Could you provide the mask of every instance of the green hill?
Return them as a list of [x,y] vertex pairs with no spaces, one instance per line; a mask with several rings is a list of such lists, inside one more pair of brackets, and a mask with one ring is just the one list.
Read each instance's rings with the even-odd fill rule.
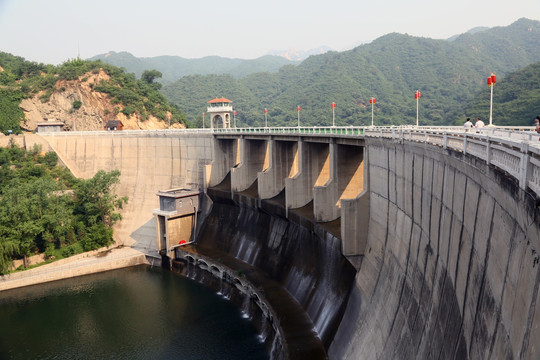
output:
[[228,74],[238,78],[244,77],[252,73],[270,71],[268,72],[275,72],[281,67],[287,64],[294,64],[296,63],[279,56],[274,56],[268,55],[253,60],[235,59],[213,56],[204,57],[199,59],[188,59],[177,56],[169,56],[147,57],[138,58],[127,52],[121,52],[117,53],[112,51],[108,53],[97,55],[88,60],[99,60],[119,67],[123,67],[128,73],[134,73],[138,78],[146,70],[155,69],[159,71],[163,74],[162,83],[169,83],[177,80],[185,76],[197,74],[201,75],[218,74]]
[[372,42],[344,52],[332,52],[310,57],[297,66],[284,66],[276,73],[255,73],[240,79],[222,75],[188,76],[164,87],[162,91],[168,99],[184,110],[191,121],[199,122],[208,100],[218,96],[229,98],[238,112],[237,119],[241,124],[259,126],[263,124],[263,108],[269,108],[268,118],[271,125],[296,125],[296,105],[302,106],[301,123],[313,125],[331,125],[331,113],[330,102],[336,102],[336,125],[366,125],[371,123],[370,97],[376,97],[375,124],[413,124],[416,120],[416,104],[413,93],[418,89],[423,93],[420,102],[420,125],[434,125],[459,123],[465,115],[465,108],[469,100],[485,87],[485,78],[493,71],[502,79],[505,74],[535,62],[540,58],[540,22],[522,18],[509,26],[468,33],[459,36],[452,41],[415,37],[396,33],[385,35]]
[[[20,107],[20,102],[24,99],[38,97],[41,102],[48,102],[52,94],[66,92],[66,85],[61,85],[68,81],[74,82],[80,86],[85,83],[89,74],[99,74],[102,70],[108,78],[90,86],[92,92],[100,92],[108,95],[104,101],[114,110],[114,115],[121,113],[128,117],[138,115],[143,122],[151,116],[166,122],[168,113],[172,114],[171,123],[185,123],[186,119],[185,114],[169,102],[157,89],[159,84],[141,80],[117,67],[97,61],[86,61],[78,59],[69,60],[58,66],[40,64],[27,61],[23,58],[0,51],[0,131],[5,132],[11,131],[17,134],[21,132],[20,123],[26,118]],[[81,107],[81,102],[73,101],[73,111]]]
[[[498,125],[518,126],[521,125],[532,125],[535,117],[540,114],[540,61],[517,71],[507,74],[504,78],[497,82],[494,88],[493,111],[493,124]],[[489,116],[490,91],[487,84],[466,107],[465,112],[472,117],[481,117],[487,121]]]

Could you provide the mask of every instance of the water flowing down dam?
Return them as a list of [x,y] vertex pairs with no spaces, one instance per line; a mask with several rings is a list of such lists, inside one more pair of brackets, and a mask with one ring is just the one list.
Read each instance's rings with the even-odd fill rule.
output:
[[[260,309],[253,322],[266,318],[267,323],[258,327],[273,334],[267,345],[274,358],[386,359],[477,359],[481,358],[528,359],[540,358],[540,304],[537,300],[540,282],[540,143],[535,135],[492,129],[468,134],[457,128],[270,128],[217,131],[142,131],[47,134],[25,138],[25,147],[38,143],[55,150],[64,164],[80,177],[89,177],[99,170],[119,169],[122,173],[117,193],[130,199],[115,233],[117,241],[150,254],[158,254],[157,229],[153,211],[158,205],[157,191],[181,186],[205,192],[195,234],[195,244],[169,252],[189,275],[222,290],[225,282],[244,295],[230,295],[243,307]],[[195,274],[193,266],[206,271]]]

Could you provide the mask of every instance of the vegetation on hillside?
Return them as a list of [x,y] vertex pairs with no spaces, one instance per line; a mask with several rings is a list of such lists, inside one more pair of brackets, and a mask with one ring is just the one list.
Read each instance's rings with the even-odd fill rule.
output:
[[186,123],[185,114],[177,107],[170,104],[167,100],[158,90],[158,84],[154,84],[153,79],[159,75],[153,72],[152,81],[138,79],[132,74],[127,74],[124,70],[109,64],[105,64],[99,61],[86,61],[79,59],[69,60],[58,66],[40,64],[27,61],[23,58],[0,52],[0,66],[4,69],[0,73],[0,131],[6,133],[9,129],[16,133],[21,133],[19,124],[24,115],[19,106],[20,101],[40,93],[40,99],[44,102],[48,101],[52,93],[66,90],[56,85],[59,80],[76,80],[85,81],[84,75],[91,73],[97,74],[102,69],[110,78],[93,87],[93,91],[98,91],[108,94],[112,103],[116,105],[117,110],[128,116],[135,114],[140,116],[142,122],[152,115],[163,121],[168,121],[167,115],[171,112],[171,123]]
[[[517,71],[508,74],[502,79],[496,83],[494,87],[493,122],[496,125],[506,125],[510,126],[529,125],[533,125],[534,118],[540,114],[540,61]],[[466,108],[465,112],[473,117],[480,117],[485,120],[489,119],[489,106],[491,93],[486,83],[484,88],[478,92],[475,98],[470,101]]]
[[43,154],[37,146],[31,151],[26,151],[13,145],[7,148],[0,148],[0,274],[4,274],[9,268],[13,260],[23,258],[43,252],[49,257],[59,258],[108,245],[113,241],[112,225],[122,217],[117,212],[127,201],[126,197],[120,198],[111,191],[119,181],[120,171],[100,171],[92,178],[87,180],[74,178],[66,168],[57,166],[58,156],[53,152]]
[[[371,110],[369,99],[375,96],[375,124],[387,125],[412,124],[416,123],[416,102],[413,95],[417,89],[422,93],[419,105],[420,125],[441,125],[459,123],[467,116],[475,116],[466,110],[467,103],[480,91],[485,90],[485,78],[494,71],[501,80],[508,73],[537,61],[540,57],[540,22],[522,19],[509,26],[464,34],[450,41],[415,37],[396,33],[386,35],[372,42],[344,52],[332,52],[310,57],[297,66],[288,65],[283,67],[276,73],[256,73],[237,80],[229,75],[187,76],[162,88],[163,94],[185,111],[189,119],[197,124],[201,123],[202,113],[206,111],[206,102],[217,96],[223,96],[233,101],[238,123],[244,126],[262,126],[264,122],[264,108],[268,108],[268,121],[270,125],[285,126],[295,126],[297,122],[296,106],[301,105],[300,119],[302,125],[332,125],[331,103],[336,102],[336,125],[371,125]],[[523,125],[528,124],[528,120],[523,119]]]

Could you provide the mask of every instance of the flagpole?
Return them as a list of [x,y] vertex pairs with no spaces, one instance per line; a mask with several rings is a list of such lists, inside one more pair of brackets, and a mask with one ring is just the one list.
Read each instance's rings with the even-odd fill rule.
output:
[[332,127],[335,127],[335,113],[336,103],[334,102],[331,103],[332,113]]

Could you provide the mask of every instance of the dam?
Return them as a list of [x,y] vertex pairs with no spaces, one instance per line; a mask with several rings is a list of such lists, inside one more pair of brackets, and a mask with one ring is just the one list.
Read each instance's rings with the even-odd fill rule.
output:
[[[201,246],[218,250],[265,272],[301,305],[324,349],[324,355],[332,359],[427,359],[476,359],[480,358],[539,359],[540,315],[539,289],[540,195],[540,144],[536,135],[515,138],[514,133],[487,129],[479,133],[466,133],[456,128],[268,128],[203,131],[144,131],[61,133],[25,137],[25,147],[40,143],[57,152],[62,162],[77,176],[90,177],[98,170],[121,170],[121,181],[117,193],[130,199],[115,233],[118,243],[157,254],[156,223],[152,213],[158,202],[157,191],[177,187],[197,188],[206,192],[208,199],[197,238]],[[302,358],[302,350],[289,345],[283,357]],[[274,322],[284,324],[287,320],[275,315]]]

